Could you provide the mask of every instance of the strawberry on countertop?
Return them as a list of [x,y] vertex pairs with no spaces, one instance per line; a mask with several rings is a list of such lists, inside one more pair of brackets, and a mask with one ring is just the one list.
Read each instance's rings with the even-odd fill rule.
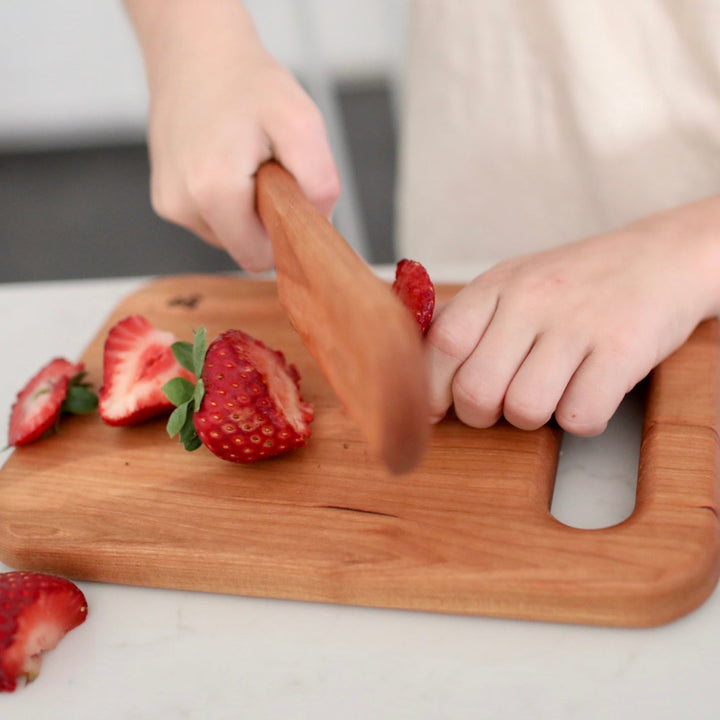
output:
[[396,275],[392,288],[404,304],[413,314],[417,321],[422,333],[426,334],[432,320],[435,304],[435,288],[426,270],[422,264],[415,260],[402,259],[396,265]]
[[34,375],[20,392],[11,410],[8,439],[8,446],[21,446],[38,440],[56,428],[62,412],[81,413],[93,411],[97,406],[97,397],[84,381],[84,367],[82,363],[73,363],[63,358],[55,358]]
[[178,433],[187,450],[194,450],[202,444],[221,459],[242,463],[247,463],[285,453],[306,445],[310,435],[310,424],[313,418],[313,406],[302,399],[299,390],[299,374],[295,366],[287,363],[283,354],[269,348],[262,342],[239,330],[228,330],[215,339],[207,349],[205,331],[202,327],[195,335],[195,343],[176,343],[173,348],[179,361],[185,368],[193,370],[198,379],[196,386],[181,377],[165,385],[165,392],[177,407],[168,421],[168,432],[172,438]]
[[42,652],[54,648],[66,633],[85,621],[87,614],[87,603],[82,591],[70,581],[60,577],[38,573],[13,571],[0,574],[0,691],[13,692],[16,688],[18,678],[24,676],[27,682],[34,680],[39,673]]
[[99,414],[107,424],[116,426],[131,425],[172,410],[173,406],[162,391],[162,386],[169,380],[178,375],[193,379],[192,374],[182,368],[174,358],[171,347],[177,338],[171,333],[157,328],[141,315],[134,315],[121,320],[110,330],[104,346],[103,367],[103,382],[99,398]]

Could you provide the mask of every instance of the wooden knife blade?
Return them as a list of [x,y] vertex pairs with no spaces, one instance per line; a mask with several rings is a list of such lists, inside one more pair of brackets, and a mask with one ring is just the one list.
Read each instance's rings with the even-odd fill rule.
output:
[[422,455],[429,433],[427,389],[420,332],[412,316],[386,283],[379,279],[327,219],[318,212],[305,196],[293,176],[274,160],[259,167],[256,179],[257,209],[273,244],[279,299],[288,317],[346,410],[358,425],[375,456],[380,458],[391,472],[399,474],[413,470]]

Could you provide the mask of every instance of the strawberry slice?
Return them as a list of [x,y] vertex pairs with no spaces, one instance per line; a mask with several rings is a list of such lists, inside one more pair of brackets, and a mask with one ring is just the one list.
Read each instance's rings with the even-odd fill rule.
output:
[[178,374],[192,379],[192,374],[182,368],[174,358],[171,347],[177,339],[173,334],[157,328],[141,315],[134,315],[121,320],[110,330],[104,346],[103,367],[103,382],[99,396],[99,414],[107,424],[115,426],[132,425],[172,410],[173,406],[162,392],[162,386]]
[[228,330],[215,339],[205,352],[205,334],[202,328],[196,333],[194,347],[179,342],[174,349],[186,368],[192,367],[199,379],[196,386],[181,379],[168,383],[164,390],[178,407],[169,420],[168,432],[172,438],[178,433],[187,450],[193,450],[203,444],[219,458],[233,462],[248,463],[286,453],[307,444],[314,413],[313,406],[302,399],[299,389],[300,376],[296,366],[288,364],[282,352],[271,349],[259,340],[239,330]]
[[413,314],[417,321],[423,335],[427,333],[433,316],[435,304],[435,288],[426,270],[422,264],[414,260],[402,259],[397,263],[395,280],[392,286],[393,290],[404,304]]
[[[20,392],[11,410],[8,438],[8,446],[18,446],[28,444],[41,438],[51,431],[57,424],[72,386],[86,387],[81,381],[84,367],[82,363],[73,363],[63,358],[55,358],[34,375]],[[92,405],[87,409],[95,409]]]
[[84,622],[87,615],[87,602],[82,592],[70,581],[60,577],[37,573],[17,572],[0,573],[0,691],[13,692],[16,688],[18,678],[23,677],[30,683],[39,674],[42,652],[54,648],[67,632]]

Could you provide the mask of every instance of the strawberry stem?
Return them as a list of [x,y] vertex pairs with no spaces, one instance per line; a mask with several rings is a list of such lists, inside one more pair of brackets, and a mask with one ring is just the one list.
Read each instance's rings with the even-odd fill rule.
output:
[[202,369],[207,349],[207,339],[205,327],[200,327],[194,334],[194,340],[192,344],[186,341],[180,341],[173,343],[172,348],[173,355],[181,366],[195,374],[196,380],[195,385],[185,378],[177,377],[170,380],[161,389],[172,404],[176,407],[169,417],[166,429],[171,438],[179,434],[179,440],[189,452],[200,447],[202,443],[195,429],[193,421],[193,413],[199,409],[204,395],[204,384],[202,380]]

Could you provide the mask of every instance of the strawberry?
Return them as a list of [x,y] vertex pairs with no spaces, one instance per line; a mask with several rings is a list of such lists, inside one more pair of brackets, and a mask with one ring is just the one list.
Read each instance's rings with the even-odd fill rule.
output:
[[97,405],[97,398],[84,381],[84,367],[82,363],[73,363],[63,358],[55,358],[34,375],[20,392],[11,410],[8,439],[8,446],[19,446],[33,442],[45,436],[56,427],[63,412],[82,413],[94,410]]
[[295,366],[287,363],[282,353],[269,348],[262,342],[239,330],[228,330],[215,339],[206,351],[205,331],[202,327],[195,335],[195,344],[177,343],[173,348],[179,361],[184,367],[193,369],[198,379],[196,386],[180,378],[165,385],[165,392],[177,406],[168,423],[168,432],[172,438],[178,433],[187,450],[193,450],[203,444],[219,458],[234,462],[247,463],[289,452],[308,443],[313,412],[312,405],[303,401],[299,391],[300,376]]
[[435,290],[427,272],[421,263],[412,260],[402,259],[397,263],[395,281],[391,287],[405,305],[413,313],[424,336],[427,332],[433,317],[435,303]]
[[192,379],[192,374],[184,370],[175,359],[171,347],[177,338],[171,333],[158,329],[141,315],[134,315],[121,320],[110,330],[104,346],[103,367],[103,384],[100,390],[99,403],[100,416],[107,424],[115,426],[131,425],[172,410],[173,406],[162,392],[162,386],[169,380],[179,374]]
[[17,679],[23,675],[29,683],[39,674],[42,652],[54,648],[67,632],[84,622],[87,615],[87,602],[82,592],[70,581],[60,577],[28,572],[0,572],[0,691],[12,692],[16,689]]

